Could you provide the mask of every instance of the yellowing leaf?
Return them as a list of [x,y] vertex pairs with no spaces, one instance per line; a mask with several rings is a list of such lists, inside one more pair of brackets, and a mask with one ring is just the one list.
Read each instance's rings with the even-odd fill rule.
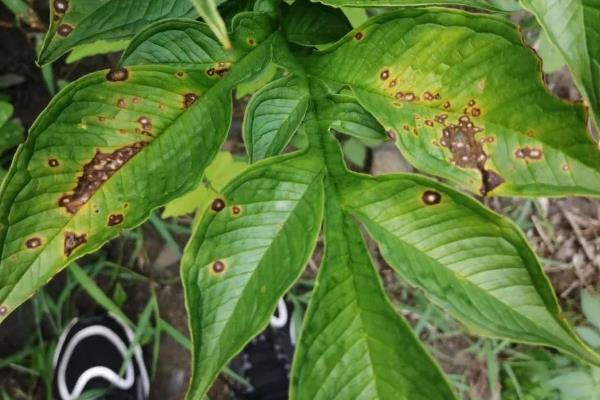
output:
[[203,182],[200,183],[196,189],[170,202],[166,205],[162,215],[163,218],[175,217],[194,212],[198,210],[200,215],[209,203],[225,186],[228,182],[247,168],[247,163],[237,160],[228,152],[220,152],[205,171]]

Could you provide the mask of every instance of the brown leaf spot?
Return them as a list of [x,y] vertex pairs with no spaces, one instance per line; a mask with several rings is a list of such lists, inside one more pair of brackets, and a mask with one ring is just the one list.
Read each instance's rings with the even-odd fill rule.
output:
[[569,164],[563,164],[562,166],[562,170],[565,172],[570,172],[571,168]]
[[218,260],[214,262],[212,266],[212,271],[216,274],[221,274],[225,271],[226,267],[225,263],[223,261],[219,260]]
[[58,160],[53,158],[52,158],[48,160],[48,165],[53,168],[58,167],[60,164]]
[[132,97],[132,103],[135,104],[140,104],[141,102],[141,98],[137,96],[133,96],[135,97]]
[[138,121],[140,124],[143,131],[150,131],[152,128],[152,124],[150,118],[149,118],[145,116],[141,116],[138,120]]
[[479,108],[476,107],[472,108],[471,113],[471,114],[473,117],[477,117],[481,115],[481,110]]
[[256,46],[256,44],[257,44],[255,39],[253,38],[248,38],[247,41],[248,45],[251,46]]
[[101,123],[106,121],[106,117],[101,115],[97,117],[98,122],[100,122]]
[[121,98],[120,97],[117,101],[117,107],[123,109],[127,107],[127,104],[125,99]]
[[106,181],[118,170],[145,146],[147,142],[141,141],[128,146],[123,147],[111,153],[104,153],[97,151],[92,160],[83,167],[83,174],[79,178],[76,186],[72,193],[63,195],[60,199],[58,203],[60,207],[64,207],[69,213],[74,214],[85,204],[100,187]]
[[57,30],[57,34],[60,36],[65,37],[69,35],[73,30],[73,27],[67,24],[62,24],[58,26]]
[[360,32],[356,32],[354,36],[354,39],[358,41],[362,40],[364,36],[362,32],[358,31]]
[[192,105],[197,101],[199,97],[197,94],[193,93],[188,93],[184,95],[184,108],[188,108]]
[[78,247],[87,242],[86,234],[77,235],[76,233],[72,232],[66,232],[64,242],[64,253],[67,257],[70,256],[73,251]]
[[395,79],[391,80],[388,86],[391,88],[395,87],[397,85],[397,81],[398,80]]
[[54,11],[57,13],[64,13],[68,10],[69,6],[69,4],[67,0],[54,0],[53,4],[54,8]]
[[459,118],[459,125],[451,124],[442,131],[442,145],[450,150],[454,157],[450,160],[460,167],[467,168],[483,168],[487,157],[480,142],[475,139],[475,135],[482,130],[475,126],[470,120],[468,116],[464,115]]
[[443,105],[444,109],[447,109],[451,107],[451,103],[449,101],[445,101]]
[[445,125],[448,118],[448,114],[443,113],[434,117],[434,120],[439,123],[443,125]]
[[127,80],[129,75],[128,70],[125,68],[115,68],[117,69],[112,69],[107,73],[106,78],[107,80],[112,82],[123,81]]
[[398,100],[403,101],[410,102],[414,101],[418,99],[414,92],[398,92],[395,94],[395,98]]
[[380,74],[380,79],[382,80],[386,80],[388,79],[390,75],[389,70],[385,69],[387,70],[383,70]]
[[434,96],[431,92],[427,91],[423,94],[423,98],[427,101],[431,101],[434,100]]
[[426,190],[422,195],[422,201],[427,205],[435,205],[440,203],[442,197],[440,193],[436,191],[432,190]]
[[232,213],[235,215],[239,215],[241,212],[241,207],[236,205],[232,207]]
[[515,156],[517,159],[530,160],[540,160],[543,156],[543,152],[541,149],[524,147],[525,148],[520,148],[515,151]]
[[433,127],[434,125],[433,121],[429,120],[426,120],[425,122],[425,126],[426,125],[430,127]]
[[42,243],[42,241],[41,239],[37,237],[33,237],[33,238],[28,239],[25,244],[27,248],[32,249],[39,247]]
[[177,77],[180,78],[181,78],[185,77],[185,72],[181,71],[177,71],[176,74]]
[[225,207],[226,205],[224,200],[220,198],[215,198],[217,199],[214,199],[211,205],[211,209],[216,212],[218,212],[222,211]]
[[473,107],[476,103],[477,102],[473,99],[472,99],[468,102],[468,106]]
[[8,311],[7,307],[3,306],[0,306],[0,316],[4,316],[7,315]]
[[397,137],[396,133],[393,130],[389,129],[386,132],[386,133],[388,137],[391,141],[395,141]]
[[109,217],[108,222],[108,226],[112,226],[117,225],[123,222],[124,218],[123,214],[111,214]]

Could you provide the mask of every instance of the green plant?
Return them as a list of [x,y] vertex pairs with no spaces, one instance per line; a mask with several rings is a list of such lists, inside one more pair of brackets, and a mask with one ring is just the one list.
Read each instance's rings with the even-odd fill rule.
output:
[[[224,187],[199,219],[182,259],[181,276],[184,284],[192,339],[193,370],[189,398],[201,399],[225,364],[266,325],[277,302],[300,276],[324,224],[325,255],[310,300],[293,366],[290,396],[297,399],[368,398],[450,399],[455,397],[445,377],[385,296],[359,226],[377,242],[384,259],[405,279],[477,334],[552,347],[592,364],[600,365],[600,355],[583,343],[562,315],[540,263],[516,226],[456,189],[423,176],[402,174],[373,177],[348,172],[337,138],[341,133],[363,140],[392,140],[416,168],[441,177],[456,187],[483,196],[600,195],[600,153],[586,130],[586,109],[550,96],[540,79],[541,61],[524,45],[517,29],[503,17],[441,8],[405,8],[380,15],[353,29],[342,11],[318,3],[265,1],[224,2],[222,17],[233,29],[224,35],[215,2],[194,2],[210,24],[175,17],[194,15],[190,0],[132,1],[55,0],[51,26],[39,59],[48,62],[74,47],[95,41],[133,37],[117,68],[88,75],[62,90],[37,120],[15,158],[1,191],[0,206],[0,321],[66,265],[147,219],[152,211],[196,188],[226,138],[231,118],[231,94],[239,85],[262,81],[262,73],[277,65],[276,78],[253,95],[244,119],[244,138],[252,165]],[[594,96],[600,48],[592,38],[599,23],[600,4],[593,0],[551,2],[582,17],[583,25],[556,26],[534,1],[522,1],[547,30],[549,40],[560,49],[593,113],[600,110]],[[468,1],[326,0],[332,6],[462,5],[506,14],[517,9],[517,2],[474,0]],[[561,45],[563,35],[584,36],[589,44],[581,54]],[[303,149],[279,156],[295,135],[293,143],[308,143]]]

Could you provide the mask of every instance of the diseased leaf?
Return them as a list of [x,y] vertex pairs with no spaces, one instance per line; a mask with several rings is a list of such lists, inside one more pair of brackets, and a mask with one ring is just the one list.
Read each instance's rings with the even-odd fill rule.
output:
[[600,130],[600,0],[520,0],[523,7],[534,14],[550,39],[562,54],[571,71],[577,86],[591,108],[591,113],[596,125]]
[[340,399],[441,400],[456,399],[441,371],[424,349],[408,325],[394,310],[385,295],[355,221],[341,212],[333,181],[326,196],[325,256],[318,275],[294,359],[290,398],[298,400]]
[[499,11],[519,11],[517,0],[310,0],[313,1],[318,1],[322,3],[337,7],[345,6],[352,7],[372,7],[395,6],[462,6],[478,8],[486,10]]
[[192,377],[188,399],[201,399],[218,373],[234,355],[268,323],[278,301],[300,275],[314,248],[323,215],[323,192],[322,167],[317,159],[295,154],[270,159],[256,164],[232,181],[206,211],[186,249],[182,264],[182,273],[193,345]]
[[344,14],[341,10],[324,6],[320,4],[311,3],[310,0],[296,0],[290,7],[285,9],[285,14],[282,24],[283,30],[287,40],[293,43],[310,46],[330,43],[335,42],[351,30],[352,26]]
[[224,187],[227,183],[246,169],[247,165],[245,162],[236,160],[230,152],[220,152],[206,169],[204,173],[203,182],[199,184],[196,189],[168,203],[165,208],[162,214],[162,218],[167,218],[191,213],[197,211],[201,214],[209,204]]
[[[188,69],[167,65],[136,66],[93,73],[71,84],[55,97],[33,126],[26,142],[19,149],[0,193],[0,294],[1,320],[72,260],[96,249],[124,229],[133,227],[144,221],[152,210],[196,187],[204,169],[211,161],[223,142],[228,131],[231,117],[231,92],[236,85],[260,72],[270,60],[270,38],[268,30],[253,33],[262,40],[258,45],[238,49],[237,58],[223,73],[211,74],[202,69]],[[245,36],[254,19],[262,19],[261,15],[247,14],[242,32]],[[185,52],[180,43],[162,42],[164,48],[171,46]]]
[[111,41],[130,38],[151,23],[165,18],[182,17],[192,17],[196,15],[190,0],[53,0],[50,6],[50,25],[38,57],[38,62],[43,65],[53,61],[68,51],[79,45],[105,40]]
[[550,95],[542,83],[539,60],[523,43],[518,31],[511,23],[501,19],[455,11],[432,11],[408,9],[374,18],[328,50],[311,58],[307,64],[311,75],[350,86],[361,104],[388,129],[405,157],[417,168],[450,180],[474,192],[489,195],[505,195],[524,196],[577,194],[584,195],[600,195],[600,153],[588,135],[584,109],[578,105],[567,103]]
[[277,155],[283,151],[302,121],[308,107],[309,95],[305,78],[297,75],[290,75],[271,83],[255,94],[248,105],[244,116],[243,131],[244,140],[251,164],[259,160]]
[[408,282],[423,289],[433,301],[443,307],[469,328],[478,334],[554,347],[600,366],[600,356],[591,350],[577,337],[560,312],[554,293],[535,255],[517,228],[506,219],[488,210],[474,199],[429,179],[410,175],[389,175],[377,178],[356,178],[348,183],[343,192],[344,204],[364,225],[379,245],[383,257]]

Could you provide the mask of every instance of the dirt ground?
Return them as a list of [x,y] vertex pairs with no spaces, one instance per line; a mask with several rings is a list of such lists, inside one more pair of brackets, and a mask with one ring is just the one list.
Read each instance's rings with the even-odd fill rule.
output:
[[[574,322],[581,318],[579,296],[583,288],[599,286],[600,272],[600,201],[584,198],[542,199],[538,201],[503,199],[485,199],[486,203],[496,211],[518,219],[528,239],[544,262],[546,271],[569,318]],[[133,282],[122,283],[129,299],[124,306],[125,313],[136,320],[147,302],[151,288],[156,292],[162,317],[182,332],[187,332],[187,323],[182,288],[179,282],[178,257],[149,225],[141,228],[145,235],[144,246],[135,265],[136,272],[148,277],[152,284]],[[35,43],[41,36],[28,28],[20,28],[2,22],[0,30],[0,75],[10,73],[24,77],[23,81],[2,91],[12,99],[18,117],[27,128],[51,99],[39,68],[35,64]],[[493,388],[488,387],[485,366],[482,360],[465,351],[473,342],[473,338],[463,333],[442,339],[430,337],[426,334],[421,337],[437,350],[436,355],[447,372],[465,375],[473,398],[487,399],[492,397]],[[190,354],[167,335],[162,336],[158,367],[153,380],[152,399],[182,399],[189,376]],[[0,327],[0,359],[21,350],[26,335],[22,328],[36,326],[30,305],[26,305]],[[412,170],[391,144],[385,144],[373,150],[366,168],[374,174]],[[54,75],[56,79],[72,80],[88,72],[114,65],[116,57],[100,56],[71,65],[59,62],[54,65]],[[398,300],[410,302],[415,297],[414,292],[397,280],[391,269],[378,257],[381,264],[381,273],[388,291]],[[546,78],[550,88],[560,97],[576,100],[579,96],[566,69]],[[108,259],[130,255],[133,247],[130,239],[120,238],[107,245],[102,251]],[[0,371],[0,386],[18,394],[18,387],[26,381],[18,371],[5,369]],[[241,152],[240,124],[244,103],[238,102],[231,136],[226,147],[234,152]],[[69,310],[65,317],[95,313],[98,307],[81,292],[75,302],[77,308]],[[50,293],[58,293],[65,282],[65,273],[61,274],[54,279],[49,288]],[[213,391],[213,398],[229,398],[224,383],[220,380]],[[47,3],[39,2],[38,10],[42,16],[47,14]],[[0,8],[0,21],[9,21],[7,10]],[[416,324],[419,316],[405,311],[409,320]],[[307,270],[307,275],[314,275],[318,259]],[[51,334],[44,321],[37,321],[45,327],[41,331],[50,338]],[[44,388],[41,382],[35,398],[43,398]],[[182,245],[186,243],[186,234],[175,238]],[[190,218],[180,221],[183,225],[190,225]],[[100,280],[100,287],[108,283]],[[86,257],[80,264],[86,265]]]

